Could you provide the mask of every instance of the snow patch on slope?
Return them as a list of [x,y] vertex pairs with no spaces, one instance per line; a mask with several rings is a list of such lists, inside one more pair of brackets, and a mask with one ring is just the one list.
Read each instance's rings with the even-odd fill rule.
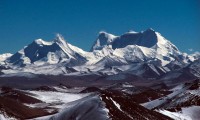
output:
[[46,103],[50,104],[54,103],[59,105],[53,106],[57,108],[61,108],[65,107],[63,105],[64,102],[64,104],[80,99],[84,97],[88,96],[88,94],[78,94],[64,93],[58,92],[42,91],[27,91],[27,92],[32,94],[32,97],[36,98]]
[[80,100],[69,103],[70,105],[70,107],[63,108],[59,113],[49,116],[37,118],[34,118],[34,120],[50,120],[54,119],[59,120],[67,120],[71,119],[76,120],[82,119],[87,120],[94,120],[95,117],[95,120],[105,120],[109,118],[107,109],[105,109],[105,107],[103,103],[99,97],[100,96],[94,96],[92,97],[84,98]]
[[181,108],[181,111],[177,112],[172,112],[165,110],[156,110],[159,112],[162,114],[163,114],[172,118],[176,120],[199,120],[200,116],[199,114],[200,112],[200,106],[190,106],[192,107],[187,107]]

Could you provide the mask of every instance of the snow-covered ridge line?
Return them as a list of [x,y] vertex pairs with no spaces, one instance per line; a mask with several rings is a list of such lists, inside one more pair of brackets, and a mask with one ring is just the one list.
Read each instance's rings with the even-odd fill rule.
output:
[[[38,39],[33,42],[19,51],[12,55],[10,54],[5,57],[0,56],[0,65],[5,66],[2,68],[11,68],[2,70],[3,74],[25,72],[45,74],[51,74],[55,75],[62,74],[68,74],[76,72],[76,74],[84,73],[89,74],[96,72],[106,73],[111,69],[113,70],[108,73],[110,75],[114,74],[118,74],[119,72],[132,71],[134,70],[126,65],[131,65],[138,66],[133,69],[136,70],[140,68],[138,76],[146,72],[145,64],[157,75],[161,76],[162,74],[171,71],[177,68],[174,66],[184,67],[188,65],[199,58],[198,54],[190,55],[180,52],[176,46],[166,39],[159,33],[152,29],[148,29],[140,32],[134,32],[130,31],[120,36],[116,36],[106,32],[101,31],[93,46],[92,47],[90,52],[85,51],[78,47],[72,45],[67,42],[62,35],[58,34],[54,40],[50,42],[45,41],[41,39]],[[114,71],[111,67],[115,67]]]

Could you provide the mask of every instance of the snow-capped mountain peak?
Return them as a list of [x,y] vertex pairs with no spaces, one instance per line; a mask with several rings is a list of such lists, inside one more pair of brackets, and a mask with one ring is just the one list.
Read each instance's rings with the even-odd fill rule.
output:
[[159,42],[165,43],[163,42],[166,40],[162,39],[162,41],[160,41],[158,40],[157,33],[152,29],[150,28],[144,31],[138,32],[128,32],[120,36],[116,36],[108,33],[106,32],[100,32],[100,33],[96,41],[93,46],[92,45],[91,51],[98,50],[100,50],[109,45],[111,45],[113,49],[119,48],[123,48],[129,45],[136,45],[150,48],[154,46]]
[[54,41],[52,42],[55,42],[59,44],[62,44],[63,46],[67,46],[67,43],[63,36],[60,34],[56,34],[56,37]]
[[53,41],[49,42],[45,41],[41,39],[38,39],[33,42],[16,53],[8,59],[8,62],[14,64],[18,65],[29,64],[33,64],[31,63],[37,64],[39,65],[48,63],[50,64],[54,64],[62,62],[66,61],[65,62],[67,63],[71,61],[71,60],[75,61],[79,61],[77,58],[77,57],[82,58],[79,54],[72,50],[68,44],[60,34],[57,34],[55,39]]
[[1,54],[0,57],[0,62],[4,61],[13,55],[10,53],[3,53],[5,54]]
[[74,55],[75,54],[73,50],[70,48],[68,44],[64,38],[61,34],[56,34],[56,37],[54,41],[56,43],[62,48],[65,53],[69,53],[70,55]]
[[104,31],[101,31],[101,33],[100,31],[96,41],[95,42],[93,46],[90,51],[99,50],[104,49],[102,48],[112,43],[113,41],[117,36],[111,34]]
[[189,56],[192,62],[193,61],[200,59],[200,52],[195,52],[193,53]]
[[104,31],[100,31],[98,37],[101,41],[101,38],[107,38],[108,40],[108,42],[112,42],[112,39],[116,37],[118,37],[110,33]]

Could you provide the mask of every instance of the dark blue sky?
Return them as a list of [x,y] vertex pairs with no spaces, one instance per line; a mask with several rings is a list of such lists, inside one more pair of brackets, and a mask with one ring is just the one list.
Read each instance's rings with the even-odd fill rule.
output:
[[54,38],[55,33],[61,33],[66,38],[68,42],[85,50],[89,50],[96,38],[99,31],[103,30],[118,35],[122,34],[130,30],[139,31],[151,28],[159,32],[166,38],[172,42],[182,51],[190,53],[188,49],[192,48],[195,51],[200,51],[200,0],[126,0],[56,0],[0,0],[0,53],[9,52],[13,53],[19,50],[37,38],[41,38],[48,41]]

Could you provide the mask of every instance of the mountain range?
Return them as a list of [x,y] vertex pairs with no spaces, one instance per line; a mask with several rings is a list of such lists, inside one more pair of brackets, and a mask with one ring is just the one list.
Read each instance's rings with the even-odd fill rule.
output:
[[14,54],[4,54],[0,56],[1,68],[7,68],[5,69],[1,69],[1,74],[7,75],[21,73],[46,74],[44,75],[64,75],[77,74],[81,75],[92,74],[109,75],[122,74],[127,73],[146,78],[156,79],[159,77],[164,76],[172,71],[180,70],[188,66],[194,62],[199,60],[199,52],[189,55],[178,50],[178,48],[168,40],[166,39],[159,33],[150,28],[144,31],[138,32],[130,31],[120,36],[116,36],[111,34],[104,31],[100,32],[96,40],[91,48],[90,52],[85,51],[77,47],[72,45],[65,40],[60,34],[57,34],[55,39],[50,42],[45,41],[41,39],[37,39]]
[[144,31],[138,32],[130,31],[118,36],[102,31],[101,31],[91,47],[90,51],[85,51],[68,43],[59,33],[51,42],[40,39],[37,39],[20,50],[13,54],[7,53],[0,55],[0,120],[93,120],[156,120],[199,120],[200,104],[200,53],[196,52],[192,54],[183,53],[172,43],[160,34],[151,28]]

